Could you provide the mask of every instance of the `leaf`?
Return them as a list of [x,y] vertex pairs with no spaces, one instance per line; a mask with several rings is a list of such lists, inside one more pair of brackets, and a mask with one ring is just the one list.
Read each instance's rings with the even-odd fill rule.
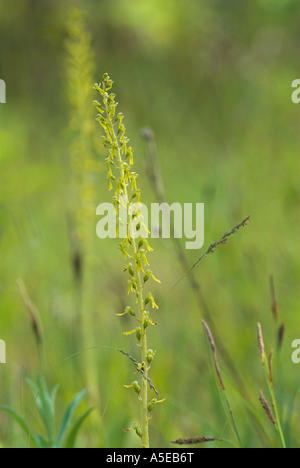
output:
[[0,405],[0,410],[4,411],[13,417],[18,424],[19,426],[26,434],[30,439],[33,444],[39,446],[38,441],[35,437],[31,432],[25,420],[14,410],[10,407],[5,405]]
[[55,412],[55,399],[57,388],[54,387],[53,391],[51,396],[48,390],[46,382],[41,376],[38,379],[39,386],[41,390],[41,398],[47,423],[47,432],[52,446],[55,443],[56,439]]
[[29,385],[31,389],[35,403],[36,406],[45,425],[47,424],[44,412],[44,410],[42,402],[40,395],[41,389],[37,386],[35,382],[28,378],[27,377],[26,381]]
[[80,429],[82,424],[89,415],[93,410],[95,408],[91,408],[85,412],[82,416],[78,418],[73,427],[68,437],[66,444],[66,448],[74,448],[78,432]]
[[57,392],[59,388],[59,385],[55,385],[52,390],[51,393],[50,397],[52,402],[53,408],[55,408],[55,404],[56,400]]
[[48,436],[50,440],[51,445],[55,442],[56,436],[55,419],[55,415],[54,402],[57,389],[53,388],[52,397],[50,395],[46,384],[44,380],[40,377],[38,379],[38,386],[35,382],[28,378],[26,380],[31,388],[32,392],[34,396],[36,406],[38,410],[46,428]]
[[87,393],[87,390],[83,390],[77,394],[69,405],[63,417],[57,444],[58,448],[60,448],[61,447],[67,430],[73,415],[78,405],[83,398]]
[[42,436],[37,434],[35,434],[34,437],[36,441],[38,447],[41,448],[50,448],[51,446],[49,442]]

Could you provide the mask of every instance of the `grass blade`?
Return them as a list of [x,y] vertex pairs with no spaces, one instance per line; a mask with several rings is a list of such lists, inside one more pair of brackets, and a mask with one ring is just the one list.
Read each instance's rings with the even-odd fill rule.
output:
[[66,444],[66,448],[74,448],[78,432],[80,430],[81,426],[85,420],[93,410],[95,408],[89,408],[84,414],[78,418],[73,427],[68,437]]
[[27,424],[23,418],[14,410],[10,407],[5,405],[0,405],[0,411],[4,411],[14,418],[14,419],[18,424],[19,426],[30,439],[33,444],[35,445],[39,445],[38,442],[35,437],[31,432],[28,425]]
[[83,390],[77,394],[69,405],[63,417],[63,418],[60,430],[57,445],[59,449],[61,447],[66,433],[71,420],[76,409],[80,402],[84,397],[87,393],[87,390]]

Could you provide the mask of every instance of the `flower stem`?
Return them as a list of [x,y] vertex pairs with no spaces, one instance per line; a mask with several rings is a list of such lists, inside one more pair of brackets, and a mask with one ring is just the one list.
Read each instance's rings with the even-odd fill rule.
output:
[[[144,314],[144,310],[143,297],[139,265],[135,263],[137,286],[137,291],[138,297],[140,318],[141,326],[142,358],[142,362],[144,366],[144,374],[146,378],[148,377],[147,360],[147,339],[146,330],[144,327],[144,321],[145,319]],[[147,407],[148,401],[147,390],[147,380],[142,378],[142,402],[141,400],[142,408],[142,442],[143,448],[149,448],[149,440],[148,417],[148,411]],[[132,245],[135,258],[137,253],[135,241],[136,240],[132,239]]]
[[[96,83],[94,88],[99,92],[102,97],[103,105],[96,101],[94,103],[99,113],[97,119],[104,130],[103,144],[109,151],[106,161],[108,169],[107,178],[110,190],[116,188],[113,199],[116,213],[120,216],[116,223],[116,235],[124,239],[119,245],[125,259],[128,257],[132,259],[132,263],[129,263],[123,271],[128,271],[130,276],[129,283],[129,289],[135,296],[138,309],[137,313],[129,306],[125,308],[125,313],[129,312],[139,322],[139,326],[123,334],[128,335],[135,333],[141,352],[141,362],[137,362],[137,370],[141,376],[141,386],[136,382],[134,387],[141,405],[141,425],[134,424],[129,430],[134,430],[141,439],[143,448],[149,448],[149,432],[148,425],[149,419],[148,415],[156,403],[160,403],[165,400],[153,399],[148,403],[148,390],[147,383],[158,394],[148,375],[150,364],[153,359],[155,352],[147,347],[147,338],[146,329],[149,324],[158,325],[151,318],[147,306],[157,309],[158,307],[150,291],[144,300],[143,295],[144,284],[151,278],[155,281],[160,282],[153,274],[151,270],[144,271],[143,266],[149,266],[145,252],[152,250],[147,241],[148,234],[140,227],[145,227],[140,213],[137,208],[141,204],[140,197],[141,191],[137,188],[136,181],[138,174],[132,171],[133,163],[133,148],[126,145],[129,141],[125,134],[125,127],[123,121],[123,114],[119,113],[115,116],[116,108],[118,104],[115,100],[115,94],[107,92],[112,88],[113,82],[106,73],[101,84]],[[125,229],[123,216],[125,208],[126,214],[126,229]],[[131,234],[131,228],[135,224],[135,233]],[[132,384],[124,387],[133,388],[133,382]],[[132,201],[137,197],[138,203]],[[122,225],[122,234],[119,233]],[[138,218],[142,220],[137,222]]]
[[[147,408],[148,402],[148,396],[147,379],[148,375],[147,362],[147,338],[146,329],[144,328],[145,314],[143,295],[143,289],[141,281],[140,268],[139,264],[137,261],[137,249],[135,239],[132,237],[131,242],[134,258],[137,289],[137,295],[139,307],[139,319],[141,326],[141,332],[142,364],[144,367],[144,374],[145,378],[142,378],[142,390],[141,407],[142,429],[142,444],[143,448],[149,448],[148,410]],[[110,120],[108,113],[107,116],[111,124],[112,135],[116,144],[118,157],[122,179],[124,179],[123,161],[119,144],[115,131],[113,123]],[[124,190],[124,194],[126,202],[126,206],[128,206],[128,195],[127,186],[125,183]]]
[[276,423],[277,430],[278,430],[282,446],[285,450],[286,445],[285,438],[283,432],[278,408],[275,394],[273,380],[271,371],[268,360],[266,354],[267,353],[264,353],[264,357],[266,372],[266,377],[270,395],[272,402],[272,407],[274,408]]

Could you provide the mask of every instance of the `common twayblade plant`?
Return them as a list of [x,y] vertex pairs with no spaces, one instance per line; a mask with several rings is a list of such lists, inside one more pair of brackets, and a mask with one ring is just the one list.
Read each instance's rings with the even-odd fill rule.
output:
[[[134,335],[141,350],[140,359],[136,361],[138,371],[140,375],[140,381],[134,381],[125,387],[133,390],[137,394],[141,407],[141,425],[136,424],[128,430],[135,430],[136,434],[142,439],[142,447],[149,448],[149,433],[148,424],[151,412],[156,404],[163,401],[156,398],[148,399],[148,383],[151,389],[156,391],[149,378],[149,372],[155,353],[147,344],[147,335],[148,327],[156,325],[149,311],[158,309],[153,294],[149,291],[145,292],[146,284],[151,279],[158,282],[149,267],[147,254],[152,250],[148,243],[142,216],[138,208],[141,198],[141,191],[137,186],[137,174],[133,169],[134,162],[133,157],[133,149],[129,144],[129,140],[125,134],[124,117],[122,113],[116,113],[117,103],[115,99],[116,95],[110,91],[114,83],[106,73],[102,81],[94,86],[101,98],[101,103],[95,100],[95,105],[98,112],[97,119],[104,130],[103,143],[108,152],[106,159],[109,190],[114,190],[113,202],[117,216],[116,235],[121,230],[126,233],[119,245],[120,249],[126,262],[125,270],[129,276],[129,292],[134,295],[136,302],[136,307],[127,306],[121,315],[128,314],[136,324],[130,331],[125,332],[125,335]],[[119,213],[125,209],[127,213],[127,224],[124,226]],[[137,233],[134,237],[130,235],[130,227],[133,223]]]

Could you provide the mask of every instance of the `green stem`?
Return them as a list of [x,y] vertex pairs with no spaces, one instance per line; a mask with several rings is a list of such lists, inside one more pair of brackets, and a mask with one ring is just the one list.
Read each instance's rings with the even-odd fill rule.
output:
[[[145,312],[143,302],[142,286],[141,284],[140,269],[139,265],[135,264],[136,270],[137,290],[139,306],[141,327],[142,354],[142,362],[144,366],[144,374],[145,378],[142,379],[142,444],[144,448],[149,448],[149,440],[148,417],[148,411],[147,406],[148,402],[148,398],[147,391],[148,393],[147,380],[148,375],[147,362],[147,339],[146,330],[144,327],[145,316]],[[136,248],[135,240],[133,238],[132,241],[133,250],[135,258],[137,253]]]
[[286,444],[280,420],[279,412],[277,404],[274,390],[273,379],[271,373],[271,372],[266,354],[264,352],[265,368],[266,366],[267,381],[270,395],[272,402],[272,406],[274,409],[276,422],[276,426],[278,430],[283,448],[286,448]]
[[236,422],[231,406],[227,397],[226,391],[223,390],[223,392],[224,400],[225,400],[229,415],[232,425],[234,435],[236,436],[239,446],[239,448],[243,448],[243,445],[241,440]]
[[279,433],[281,441],[283,448],[286,448],[286,444],[285,439],[282,428],[279,415],[278,407],[276,402],[274,388],[273,389],[273,384],[270,384],[270,392],[272,400],[272,404],[274,408],[276,420],[277,422],[277,426]]
[[[216,381],[216,386],[218,390],[218,393],[223,410],[226,418],[227,418],[230,428],[237,440],[240,448],[243,448],[243,446],[235,419],[232,408],[227,397],[225,386],[220,373],[216,372],[216,369],[219,368],[214,340],[209,328],[207,326],[210,336],[207,343],[211,364],[213,368]],[[221,387],[219,391],[217,380],[221,383]]]

